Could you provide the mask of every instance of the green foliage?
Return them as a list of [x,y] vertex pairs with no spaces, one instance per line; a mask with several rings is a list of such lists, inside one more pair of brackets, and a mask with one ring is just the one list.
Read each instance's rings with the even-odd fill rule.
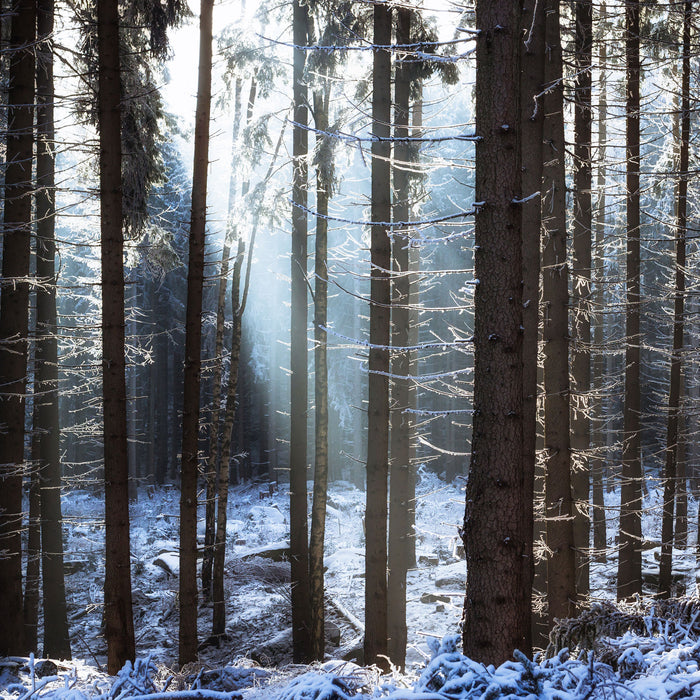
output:
[[130,0],[122,5],[124,25],[147,35],[149,40],[150,52],[155,56],[161,58],[166,56],[168,49],[168,43],[167,32],[168,28],[178,26],[184,18],[192,15],[185,0]]
[[453,46],[445,48],[443,52],[447,60],[443,60],[436,56],[438,36],[435,21],[431,19],[427,20],[417,12],[412,14],[411,35],[411,43],[416,46],[411,48],[415,53],[413,57],[409,54],[407,60],[412,66],[412,78],[411,91],[413,100],[418,97],[419,83],[437,74],[444,85],[456,85],[459,79],[459,72],[456,62],[449,60],[455,53]]

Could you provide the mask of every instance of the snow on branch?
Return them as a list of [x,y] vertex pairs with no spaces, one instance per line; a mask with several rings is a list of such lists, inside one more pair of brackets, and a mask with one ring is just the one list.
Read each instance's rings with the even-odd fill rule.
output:
[[[328,327],[321,327],[325,332],[358,347],[383,350],[406,351],[430,349],[437,349],[446,350],[452,348],[460,348],[473,341],[473,337],[463,339],[459,339],[451,342],[444,342],[426,343],[407,346],[398,346],[373,344],[368,341],[347,336],[339,333]],[[455,374],[453,370],[449,375]]]
[[457,59],[467,54],[461,54],[453,56],[444,56],[428,53],[422,50],[428,47],[450,46],[473,41],[479,37],[476,31],[465,38],[446,41],[427,41],[404,44],[391,44],[387,45],[375,44],[368,44],[360,46],[326,45],[296,45],[291,42],[286,42],[259,34],[256,34],[259,38],[272,44],[279,45],[298,50],[310,52],[324,52],[329,53],[337,51],[343,52],[348,51],[370,52],[376,50],[398,52],[411,56],[417,56],[424,60]]
[[290,197],[289,201],[292,205],[313,216],[330,221],[361,226],[380,226],[390,228],[397,228],[408,229],[418,226],[429,226],[464,217],[477,215],[480,203],[475,203],[474,208],[470,210],[465,210],[449,215],[428,219],[413,221],[378,222],[363,220],[356,220],[328,215],[324,215],[297,202],[293,202]]
[[372,135],[367,137],[363,137],[339,131],[330,131],[322,130],[303,124],[291,121],[292,125],[306,130],[313,133],[348,142],[371,142],[369,143],[382,142],[417,143],[436,143],[452,141],[470,141],[474,142],[482,140],[482,137],[472,134],[457,134],[440,137],[383,137]]

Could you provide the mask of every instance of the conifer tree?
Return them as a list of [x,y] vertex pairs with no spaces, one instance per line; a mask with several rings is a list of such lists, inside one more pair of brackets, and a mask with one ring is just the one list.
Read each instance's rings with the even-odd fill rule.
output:
[[32,220],[31,204],[33,155],[34,52],[36,0],[20,0],[11,21],[5,179],[3,222],[2,291],[0,299],[0,386],[3,395],[0,406],[0,549],[5,551],[0,561],[0,655],[24,654],[21,533],[22,523],[22,484],[24,472],[25,398],[28,352],[30,235]]
[[508,659],[529,637],[529,602],[523,594],[523,557],[529,556],[531,546],[523,510],[532,506],[523,497],[523,473],[522,262],[521,209],[513,203],[521,198],[520,103],[521,7],[509,0],[478,0],[476,7],[477,50],[476,101],[476,198],[477,204],[475,239],[474,400],[472,451],[467,488],[463,535],[467,560],[467,585],[463,622],[463,653],[477,661],[498,664]]
[[365,528],[366,555],[365,560],[365,627],[364,662],[386,666],[388,625],[387,614],[387,521],[389,422],[389,397],[390,289],[391,247],[388,230],[391,213],[390,125],[391,121],[391,53],[388,48],[392,39],[392,9],[387,1],[374,4],[372,95],[372,128],[373,134],[371,176],[371,238],[370,325],[367,470]]
[[44,624],[44,656],[66,660],[71,657],[64,572],[61,490],[60,436],[58,402],[58,355],[55,250],[55,152],[53,56],[54,0],[38,0],[37,29],[38,39],[41,43],[37,55],[37,151],[36,180],[37,253],[36,258],[38,285],[36,307],[37,318],[36,377],[36,394],[40,397],[35,406],[35,429],[38,433],[41,519],[42,584]]
[[641,567],[641,538],[642,478],[640,422],[641,401],[640,386],[640,307],[641,303],[640,284],[640,164],[640,6],[638,0],[627,0],[625,7],[626,103],[626,329],[624,424],[621,487],[621,501],[617,593],[618,600],[629,600],[642,592]]
[[195,145],[192,186],[192,205],[190,227],[187,291],[183,420],[180,514],[179,663],[183,665],[197,659],[197,603],[198,595],[196,569],[197,555],[197,493],[201,366],[201,330],[206,213],[211,96],[213,0],[202,0],[200,7],[199,38],[199,67],[194,141]]
[[682,380],[681,376],[684,339],[684,307],[688,195],[688,179],[690,136],[690,73],[692,0],[684,0],[683,24],[680,131],[676,212],[676,247],[673,334],[669,389],[666,449],[665,460],[661,547],[658,593],[662,597],[671,596],[672,572],[672,553],[674,537],[674,508],[676,499],[677,463],[679,447],[679,427]]
[[545,499],[546,539],[548,551],[547,584],[548,613],[551,627],[555,618],[571,617],[574,613],[576,601],[575,576],[575,560],[572,519],[574,515],[572,498],[569,417],[569,343],[568,309],[569,303],[567,254],[564,118],[559,0],[545,2],[545,40],[547,47],[544,75],[547,89],[543,99],[545,142],[542,193],[543,246],[542,264],[545,418]]
[[121,120],[121,101],[119,15],[117,0],[99,0],[97,8],[98,54],[98,124],[100,139],[100,188],[101,224],[103,414],[105,490],[105,540],[106,544],[104,593],[105,617],[105,634],[108,646],[108,671],[114,675],[127,661],[135,659],[135,643],[132,607],[128,489],[128,465],[126,411],[123,239]]
[[307,230],[308,136],[307,89],[304,76],[305,48],[308,43],[308,6],[300,0],[293,0],[293,41],[294,45],[293,76],[294,123],[293,142],[291,293],[291,402],[290,465],[290,544],[292,588],[292,619],[294,658],[296,662],[309,661],[311,656],[309,632],[311,626],[307,508],[307,423],[308,401],[307,334]]

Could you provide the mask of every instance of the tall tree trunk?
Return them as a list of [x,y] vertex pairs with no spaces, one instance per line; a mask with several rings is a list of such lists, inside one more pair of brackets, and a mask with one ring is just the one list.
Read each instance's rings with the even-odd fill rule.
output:
[[294,100],[292,218],[291,293],[291,402],[290,465],[290,533],[292,617],[294,658],[295,662],[305,662],[311,659],[310,638],[311,615],[310,600],[307,506],[307,425],[308,399],[307,332],[307,228],[308,136],[307,89],[304,79],[305,50],[308,40],[308,6],[300,0],[293,0],[293,41],[295,45],[293,63],[293,96]]
[[[408,263],[410,274],[409,298],[412,304],[409,310],[409,327],[408,346],[417,346],[419,342],[419,327],[420,313],[419,309],[420,285],[420,246],[410,246]],[[408,520],[407,527],[409,534],[408,546],[406,552],[408,557],[407,564],[408,570],[417,566],[416,553],[415,519],[416,513],[416,470],[415,465],[417,454],[414,418],[413,428],[414,432],[414,442],[410,447],[409,462],[411,466],[408,473],[408,492],[407,501],[409,505],[407,513]],[[410,137],[415,138],[420,138],[424,136],[423,123],[423,79],[415,79],[412,84],[413,103],[412,108]],[[408,397],[409,401],[408,408],[416,410],[418,405],[418,388],[416,384],[410,384]],[[414,377],[418,372],[418,355],[416,351],[409,351],[409,376]],[[420,158],[419,153],[416,158]]]
[[[413,503],[410,491],[411,479],[411,443],[413,439],[414,415],[408,412],[411,401],[411,381],[409,377],[411,366],[410,346],[411,300],[410,240],[407,226],[393,231],[392,328],[391,342],[394,347],[391,363],[390,495],[388,555],[388,631],[389,656],[395,667],[404,668],[407,638],[406,615],[406,580],[412,542],[410,513]],[[410,215],[409,173],[411,156],[408,140],[411,78],[411,65],[409,55],[399,53],[396,65],[394,89],[394,165],[393,174],[394,194],[393,217],[395,222],[408,222]],[[412,11],[405,7],[397,9],[396,24],[396,45],[408,45],[411,40]]]
[[678,429],[678,443],[676,457],[677,478],[678,492],[676,496],[676,513],[674,531],[674,547],[684,550],[688,545],[688,481],[686,469],[686,454],[687,436],[685,430],[686,419],[683,413],[685,380],[681,377],[681,394]]
[[480,138],[476,145],[476,195],[475,262],[474,383],[474,410],[471,464],[467,484],[463,537],[467,559],[467,587],[463,620],[463,653],[477,661],[498,664],[512,657],[514,649],[523,647],[529,637],[529,599],[523,595],[523,557],[530,556],[531,544],[524,511],[532,506],[521,490],[524,472],[523,455],[522,279],[522,211],[512,203],[521,197],[520,31],[521,7],[509,0],[478,0],[476,8],[477,47],[476,102],[476,131]]
[[545,84],[549,87],[543,99],[545,138],[543,176],[543,215],[544,250],[542,259],[545,413],[545,498],[546,540],[548,549],[547,596],[550,628],[555,618],[572,617],[576,603],[576,574],[572,518],[574,514],[572,498],[569,420],[568,311],[569,301],[567,259],[565,152],[560,21],[560,0],[549,0],[545,5],[545,39],[548,51],[545,67]]
[[679,172],[677,195],[676,250],[673,341],[671,360],[668,407],[667,436],[665,455],[664,490],[658,596],[667,597],[671,594],[674,509],[676,495],[677,461],[679,438],[679,420],[682,379],[681,375],[684,327],[684,312],[687,209],[690,126],[690,55],[692,0],[684,1],[682,78],[681,83],[681,122]]
[[197,492],[201,365],[201,325],[205,237],[211,94],[213,0],[201,0],[200,23],[199,69],[195,126],[191,221],[190,226],[185,333],[185,352],[180,515],[180,578],[179,663],[183,665],[197,659],[197,600],[198,596],[196,568],[197,550]]
[[[225,592],[224,582],[226,551],[227,511],[231,455],[234,424],[237,414],[250,413],[240,406],[244,397],[238,394],[238,385],[241,351],[242,320],[247,300],[250,278],[251,266],[259,214],[259,209],[254,215],[250,233],[250,245],[243,289],[241,294],[242,269],[245,255],[245,245],[243,239],[239,237],[236,225],[232,224],[229,234],[232,242],[237,241],[237,253],[233,267],[231,298],[232,316],[231,347],[230,364],[220,450],[220,465],[218,473],[216,496],[216,526],[213,545],[214,550],[212,584],[213,617],[212,622],[212,637],[219,638],[225,634],[226,621]],[[283,127],[264,181],[269,181],[283,139],[284,131]],[[247,113],[247,123],[251,122],[256,92],[255,81],[252,82]],[[244,182],[241,193],[245,197],[249,188],[249,182]],[[237,398],[239,405],[237,412]]]
[[[316,170],[316,207],[318,214],[316,221],[314,319],[315,443],[315,460],[309,555],[309,570],[311,617],[310,641],[312,659],[319,660],[324,659],[325,643],[324,589],[324,548],[329,460],[328,445],[328,403],[327,326],[328,271],[327,267],[328,207],[332,184],[324,174],[327,170],[323,163]],[[322,133],[328,131],[329,121],[330,83],[325,83],[322,89],[314,93],[314,113],[318,139],[333,138]]]
[[640,39],[639,0],[628,0],[625,7],[626,95],[626,190],[627,223],[626,280],[627,291],[626,308],[625,390],[619,547],[617,594],[618,600],[627,600],[642,592],[641,567],[641,540],[642,476],[640,426],[640,303],[640,115]]
[[[139,432],[137,402],[139,401],[137,380],[140,367],[139,362],[133,362],[126,367],[125,372],[127,387],[127,460],[129,467],[128,490],[129,502],[134,503],[137,499],[137,469]],[[128,282],[129,301],[124,300],[127,305],[125,311],[125,330],[126,338],[132,346],[138,335],[138,326],[137,311],[139,307],[138,292],[138,284],[135,279]]]
[[[250,231],[250,244],[242,295],[241,290],[242,269],[245,255],[245,245],[243,239],[239,237],[237,226],[232,223],[229,233],[231,242],[237,241],[237,253],[233,268],[231,297],[232,323],[230,366],[220,450],[220,465],[218,475],[216,498],[216,527],[213,545],[214,549],[212,587],[213,617],[212,636],[219,637],[225,634],[226,617],[224,579],[226,550],[227,515],[228,491],[230,479],[230,467],[233,432],[236,415],[236,399],[240,405],[243,397],[238,395],[238,385],[241,351],[242,320],[246,305],[249,288],[252,258],[259,219],[259,208],[254,215]],[[283,125],[276,148],[265,177],[264,183],[270,178],[282,143],[285,129]],[[256,93],[255,81],[252,82],[247,111],[247,123],[251,122]],[[242,187],[242,196],[245,197],[249,189],[249,182],[245,181]],[[238,414],[247,413],[239,406]]]
[[391,120],[391,52],[385,48],[391,44],[392,24],[390,6],[385,1],[374,5],[373,53],[372,128],[376,140],[372,142],[371,189],[371,258],[370,325],[367,472],[365,526],[366,535],[365,580],[365,623],[364,662],[386,667],[387,643],[387,513],[389,428],[389,394],[390,290],[391,248],[387,224],[391,216],[390,124]]
[[126,662],[135,658],[135,646],[131,595],[127,431],[126,410],[124,285],[121,172],[121,141],[119,17],[117,0],[98,0],[99,107],[102,298],[102,365],[104,417],[105,541],[106,545],[104,599],[105,635],[108,647],[108,672],[114,675]]
[[576,560],[576,590],[579,602],[584,604],[590,592],[590,454],[591,324],[592,176],[592,155],[591,151],[592,113],[591,91],[592,79],[592,0],[577,0],[575,7],[575,54],[576,68],[574,128],[574,193],[572,283],[573,331],[571,370],[573,401],[571,407],[571,446],[574,457],[571,474],[574,504],[574,518],[573,531]]
[[[36,654],[38,650],[39,601],[41,549],[40,480],[38,461],[39,437],[35,427],[35,433],[32,437],[31,455],[31,464],[29,478],[29,503],[27,545],[27,558],[24,595],[23,605],[24,633],[25,649]],[[36,404],[38,396],[35,390],[34,395],[34,414],[36,414]]]
[[165,312],[165,304],[160,289],[156,294],[157,317],[158,331],[155,343],[155,379],[153,391],[153,400],[156,412],[154,440],[158,446],[156,454],[155,471],[155,484],[164,485],[168,477],[170,448],[170,435],[169,406],[173,400],[170,388],[168,368],[170,359],[168,334],[164,331],[171,319]]
[[[535,499],[534,486],[537,448],[538,370],[541,228],[542,150],[544,113],[540,95],[544,84],[544,66],[545,54],[543,5],[537,0],[528,0],[523,7],[522,23],[525,33],[520,90],[521,97],[522,151],[522,194],[524,198],[537,194],[522,205],[523,320],[523,459],[522,486],[523,500],[533,503]],[[534,560],[531,550],[523,559],[523,579],[522,594],[525,599],[521,613],[529,615],[535,573]],[[546,619],[539,613],[532,617],[532,626],[529,620],[523,622],[526,630],[532,629],[539,646],[546,646]],[[523,509],[523,536],[532,543],[535,537],[533,518],[531,509]],[[529,655],[532,647],[532,635],[527,636],[520,651]],[[540,576],[542,590],[546,582],[546,566],[541,566],[542,572]]]
[[597,562],[604,563],[607,557],[606,552],[607,542],[604,485],[605,416],[603,391],[605,368],[605,357],[603,349],[604,336],[605,272],[604,254],[607,200],[606,191],[607,93],[607,46],[605,38],[607,16],[605,4],[601,2],[599,13],[599,80],[598,129],[597,204],[595,229],[595,246],[597,254],[596,270],[594,284],[594,301],[595,311],[594,332],[593,383],[594,387],[592,409],[592,440],[593,446],[591,470],[593,509],[592,512],[594,557]]
[[221,458],[218,479],[216,501],[216,529],[214,545],[213,580],[213,612],[212,635],[218,637],[224,635],[226,618],[224,578],[226,543],[227,511],[232,436],[235,413],[241,350],[242,309],[239,304],[240,294],[241,272],[245,249],[243,241],[234,233],[232,239],[238,238],[238,248],[233,270],[231,299],[232,307],[231,355],[221,449]]
[[24,655],[21,537],[22,517],[22,483],[24,470],[25,400],[28,348],[29,286],[28,282],[32,215],[31,205],[33,153],[34,49],[36,6],[35,0],[18,0],[11,22],[9,51],[10,55],[5,171],[2,266],[3,289],[0,298],[0,385],[2,392],[0,403],[0,468],[0,550],[4,552],[0,560],[0,655]]
[[216,476],[219,469],[221,396],[224,346],[225,304],[231,246],[235,225],[233,221],[237,185],[236,166],[238,142],[240,127],[242,81],[239,77],[235,84],[234,108],[231,147],[231,169],[229,182],[227,223],[221,257],[221,263],[219,272],[212,389],[209,446],[205,476],[206,487],[205,504],[205,539],[202,563],[202,587],[204,599],[209,599],[212,594],[212,571],[214,559],[214,543],[216,535],[216,507],[217,493]]

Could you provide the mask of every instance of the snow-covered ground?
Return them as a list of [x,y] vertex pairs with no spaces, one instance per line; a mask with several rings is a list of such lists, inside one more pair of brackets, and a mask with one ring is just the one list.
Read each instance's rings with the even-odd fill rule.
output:
[[[463,515],[464,483],[445,484],[430,473],[420,469],[416,503],[416,569],[408,573],[407,616],[409,637],[408,674],[380,677],[377,671],[355,665],[357,650],[361,647],[364,591],[364,493],[345,481],[331,484],[327,519],[326,578],[329,628],[328,662],[312,669],[291,664],[290,637],[289,563],[269,554],[284,547],[288,536],[288,493],[249,484],[232,489],[229,502],[227,581],[227,636],[219,646],[210,641],[211,607],[200,605],[200,664],[176,672],[179,494],[175,488],[143,488],[132,507],[131,550],[138,662],[114,681],[101,671],[106,664],[106,647],[101,633],[102,589],[104,578],[102,504],[99,498],[82,490],[65,496],[67,584],[73,649],[77,662],[55,665],[18,659],[0,662],[0,690],[3,698],[53,697],[70,700],[101,696],[112,698],[159,694],[174,691],[193,697],[227,698],[305,700],[328,700],[358,697],[420,698],[424,700],[537,696],[549,698],[665,698],[700,697],[700,649],[692,624],[649,637],[618,639],[606,666],[583,655],[579,661],[563,655],[534,666],[525,660],[495,669],[475,664],[460,655],[451,636],[457,634],[467,573],[457,529]],[[611,598],[616,567],[614,558],[592,568],[593,597]],[[694,583],[694,555],[680,553],[690,586]],[[659,525],[652,517],[645,519],[645,537],[652,541]],[[646,505],[654,505],[659,496],[652,492]],[[648,550],[649,568],[653,568],[653,549]]]
[[[229,499],[227,557],[227,638],[220,647],[206,644],[211,624],[211,606],[201,605],[199,635],[204,645],[199,656],[204,663],[219,664],[244,655],[276,664],[290,662],[288,632],[291,623],[288,585],[290,574],[288,563],[267,558],[265,550],[279,550],[287,544],[289,524],[289,498],[283,486],[270,495],[268,488],[248,484],[232,489]],[[416,503],[416,552],[418,567],[408,575],[407,618],[409,633],[408,663],[421,664],[429,655],[427,640],[458,630],[466,573],[457,527],[463,516],[463,481],[448,486],[431,474],[420,469]],[[162,664],[175,665],[177,656],[177,617],[179,493],[173,488],[141,489],[138,500],[132,507],[131,540],[134,610],[138,652]],[[348,482],[335,482],[329,489],[325,560],[329,618],[340,630],[340,643],[327,649],[334,656],[352,656],[353,647],[360,646],[364,596],[364,493]],[[75,655],[104,661],[106,650],[100,631],[103,577],[102,502],[86,491],[68,494],[65,500],[67,583]],[[200,519],[200,536],[203,541],[203,523]]]

